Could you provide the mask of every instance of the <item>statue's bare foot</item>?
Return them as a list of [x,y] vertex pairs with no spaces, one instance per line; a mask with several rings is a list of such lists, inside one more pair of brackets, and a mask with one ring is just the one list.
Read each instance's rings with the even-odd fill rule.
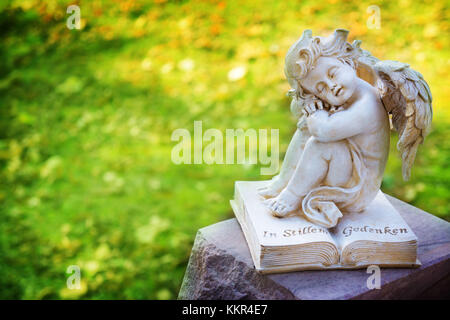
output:
[[287,183],[283,182],[278,176],[274,178],[273,178],[270,184],[266,186],[257,189],[258,193],[258,194],[265,198],[271,198],[275,197],[280,194],[281,191],[285,188]]
[[264,200],[264,204],[271,210],[273,215],[279,217],[284,217],[289,213],[293,211],[298,209],[302,198],[294,194],[286,188],[276,197],[271,199]]

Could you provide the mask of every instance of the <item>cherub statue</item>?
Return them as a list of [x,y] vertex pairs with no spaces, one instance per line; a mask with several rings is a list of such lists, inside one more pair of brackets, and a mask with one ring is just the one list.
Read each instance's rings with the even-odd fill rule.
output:
[[389,152],[390,134],[390,114],[393,126],[400,135],[397,147],[401,154],[403,179],[408,180],[418,146],[422,143],[429,130],[432,117],[432,98],[430,90],[422,75],[405,64],[394,61],[381,61],[360,48],[361,41],[347,42],[348,30],[337,29],[330,37],[312,37],[311,29],[304,31],[303,35],[288,51],[285,62],[285,73],[292,88],[288,94],[292,97],[291,110],[299,119],[296,131],[290,143],[279,175],[275,176],[267,187],[259,189],[259,194],[266,198],[264,202],[271,210],[275,216],[282,217],[300,208],[309,221],[328,228],[334,227],[343,213],[364,210],[375,197],[380,188]]

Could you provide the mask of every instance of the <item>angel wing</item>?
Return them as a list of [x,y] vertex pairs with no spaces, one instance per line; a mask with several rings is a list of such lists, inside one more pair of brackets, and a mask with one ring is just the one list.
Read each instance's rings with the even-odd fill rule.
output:
[[378,86],[384,106],[388,112],[392,114],[392,123],[399,135],[399,140],[396,147],[400,151],[402,159],[402,172],[404,180],[408,180],[418,147],[422,143],[430,128],[432,117],[432,96],[428,85],[420,73],[410,68],[408,64],[392,61],[380,61],[375,64],[374,69],[377,73],[379,77]]
[[376,87],[380,93],[381,99],[386,109],[392,116],[392,123],[399,135],[399,140],[396,147],[400,151],[402,160],[402,174],[404,180],[409,180],[411,168],[414,162],[418,146],[423,143],[425,137],[428,133],[431,125],[432,115],[432,97],[430,89],[423,77],[420,73],[410,68],[408,64],[395,61],[381,61],[374,57],[368,52],[359,48],[360,41],[358,41],[352,45],[360,52],[360,68],[359,73],[365,77]]

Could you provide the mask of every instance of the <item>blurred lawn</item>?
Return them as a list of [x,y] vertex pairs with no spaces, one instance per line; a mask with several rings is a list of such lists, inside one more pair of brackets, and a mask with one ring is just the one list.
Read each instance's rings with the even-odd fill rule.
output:
[[[170,159],[172,130],[185,127],[192,132],[194,120],[203,120],[203,128],[279,128],[282,157],[295,129],[295,120],[289,114],[289,102],[285,95],[288,87],[283,75],[283,60],[287,49],[305,28],[311,28],[314,34],[326,35],[339,26],[351,30],[350,37],[363,40],[362,46],[379,58],[403,61],[422,73],[430,85],[434,100],[433,130],[420,150],[409,182],[402,181],[399,156],[394,142],[382,189],[386,192],[449,221],[450,92],[447,88],[450,70],[449,37],[449,9],[447,1],[251,1],[146,2],[138,1],[3,1],[0,5],[0,176],[0,298],[50,299],[69,298],[100,299],[176,299],[196,231],[201,227],[232,217],[228,200],[232,198],[234,180],[261,180],[258,166],[224,165],[173,165]],[[69,30],[66,26],[66,7],[74,2],[81,7],[82,30]],[[66,268],[73,264],[81,266],[82,290],[66,289]],[[381,7],[381,30],[371,30],[366,27],[368,5]],[[238,66],[243,73],[241,79],[229,79],[228,72]]]

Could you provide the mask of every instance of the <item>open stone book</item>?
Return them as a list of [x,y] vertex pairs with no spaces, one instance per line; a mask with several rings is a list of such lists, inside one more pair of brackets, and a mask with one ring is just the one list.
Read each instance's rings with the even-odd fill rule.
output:
[[417,238],[411,229],[380,190],[373,202],[364,211],[345,214],[336,227],[329,229],[316,225],[303,218],[301,209],[283,218],[274,217],[266,206],[262,203],[263,198],[257,193],[257,189],[265,185],[270,181],[238,181],[235,185],[235,198],[231,203],[233,210],[246,238],[256,270],[262,273],[271,273],[304,270],[337,269],[350,269],[363,268],[373,264],[382,267],[418,267],[420,263],[417,258]]

